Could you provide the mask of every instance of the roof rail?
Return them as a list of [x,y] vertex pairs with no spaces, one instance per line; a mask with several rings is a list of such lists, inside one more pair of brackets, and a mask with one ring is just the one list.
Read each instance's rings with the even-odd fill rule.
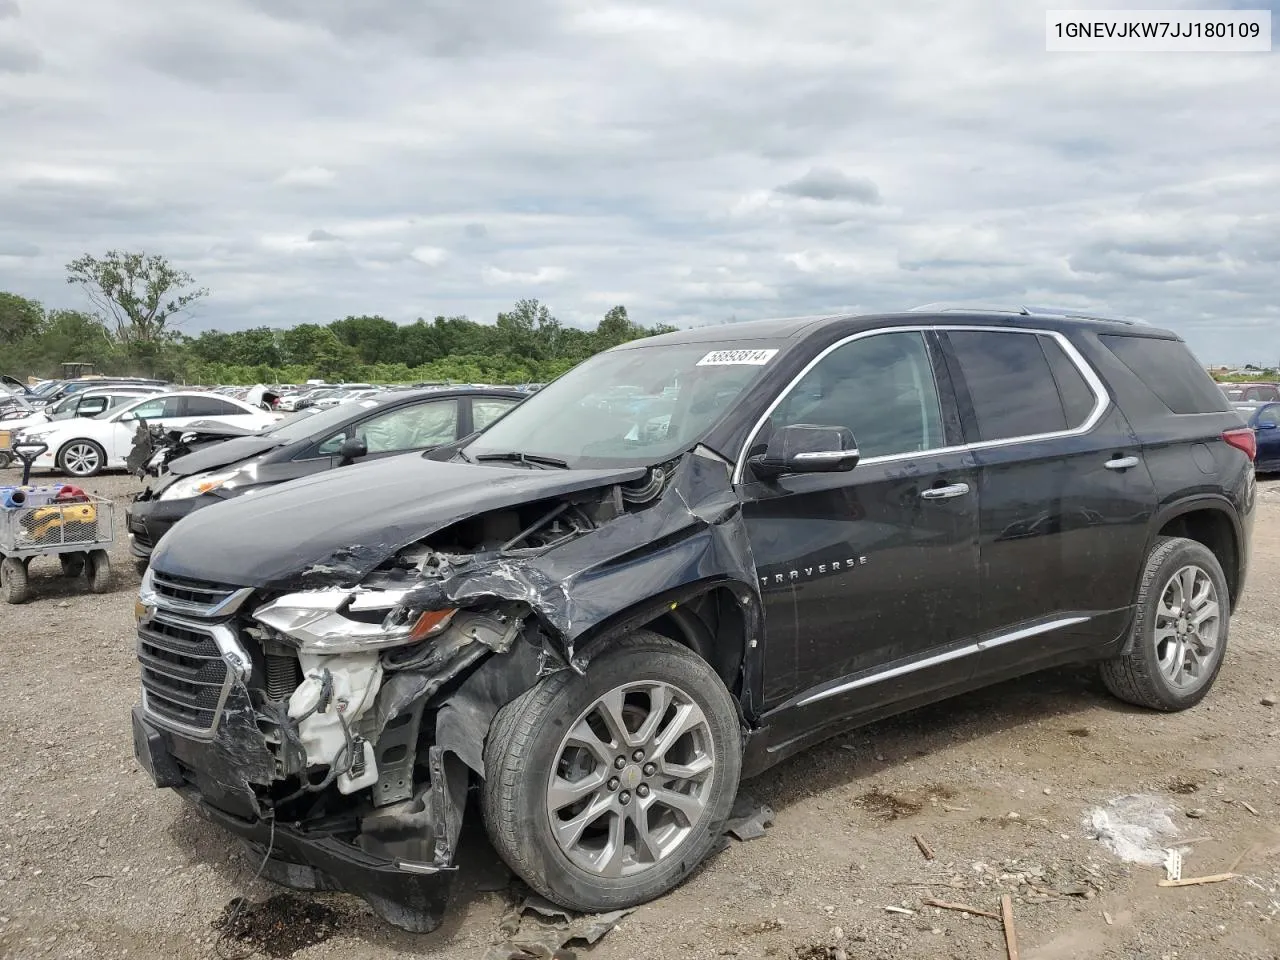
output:
[[1095,320],[1133,325],[1146,322],[1135,318],[1121,318],[1104,316],[1075,308],[1021,305],[995,305],[958,302],[935,302],[911,308],[909,312],[945,313],[950,312],[984,314],[992,313],[1025,316],[1040,316],[1066,319]]

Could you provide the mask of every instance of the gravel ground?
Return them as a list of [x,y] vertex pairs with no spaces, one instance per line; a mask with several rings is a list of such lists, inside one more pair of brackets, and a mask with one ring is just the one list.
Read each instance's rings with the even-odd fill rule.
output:
[[[870,727],[795,758],[744,787],[777,811],[776,823],[761,840],[729,846],[674,894],[637,910],[595,946],[578,951],[596,960],[708,957],[986,958],[1006,955],[998,921],[922,905],[929,897],[998,912],[1001,893],[1011,894],[1022,958],[1280,958],[1280,706],[1266,705],[1280,690],[1280,610],[1272,600],[1280,579],[1280,482],[1263,483],[1249,590],[1233,621],[1229,659],[1209,700],[1187,714],[1161,715],[1115,703],[1090,669],[1059,670],[1008,683]],[[228,837],[189,812],[173,793],[155,789],[133,761],[128,717],[138,689],[131,630],[135,578],[122,534],[123,508],[137,482],[117,474],[81,484],[118,502],[115,593],[97,597],[57,575],[57,562],[37,561],[32,570],[38,600],[0,613],[0,957],[233,957],[247,953],[239,942],[219,939],[216,923],[236,896],[266,904],[257,933],[284,932],[276,955],[309,958],[479,957],[495,941],[509,901],[504,872],[477,829],[464,837],[464,872],[446,926],[428,936],[405,935],[378,922],[359,900],[336,895],[294,896],[252,878],[255,868]],[[1102,846],[1085,822],[1089,810],[1128,793],[1162,797],[1187,851],[1182,875],[1242,874],[1229,882],[1175,889],[1159,888],[1160,868],[1124,863]],[[913,839],[918,835],[936,855],[927,861]],[[0,483],[16,482],[13,470],[0,472]]]

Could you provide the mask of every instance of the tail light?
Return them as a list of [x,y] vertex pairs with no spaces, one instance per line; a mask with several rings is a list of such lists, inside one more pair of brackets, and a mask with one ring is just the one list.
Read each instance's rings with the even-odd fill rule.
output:
[[1257,441],[1255,432],[1251,428],[1246,427],[1242,428],[1233,428],[1222,433],[1222,439],[1231,446],[1244,452],[1250,461],[1254,461],[1256,457]]

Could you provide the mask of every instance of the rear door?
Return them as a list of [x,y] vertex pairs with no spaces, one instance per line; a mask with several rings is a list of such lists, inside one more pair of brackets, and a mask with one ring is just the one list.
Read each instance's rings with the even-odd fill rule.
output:
[[1146,527],[1155,505],[1155,491],[1141,449],[1121,411],[1111,401],[1101,380],[1063,333],[1006,328],[948,329],[943,337],[969,443],[979,470],[981,593],[979,621],[984,652],[978,669],[988,672],[1017,668],[1113,640],[1125,626],[1134,596],[1130,571],[1139,569],[1146,547]]
[[912,694],[956,682],[972,673],[974,659],[963,650],[974,629],[977,610],[977,476],[960,444],[953,400],[945,378],[939,383],[935,342],[925,330],[890,330],[856,335],[828,349],[776,400],[752,444],[766,443],[769,433],[785,425],[801,423],[849,427],[862,455],[853,471],[755,478],[747,465],[740,490],[746,524],[765,606],[764,696],[778,742]]

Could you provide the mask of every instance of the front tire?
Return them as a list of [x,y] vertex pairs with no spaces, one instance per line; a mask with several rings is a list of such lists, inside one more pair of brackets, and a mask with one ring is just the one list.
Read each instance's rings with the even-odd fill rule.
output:
[[1230,596],[1224,573],[1215,555],[1200,542],[1182,538],[1159,538],[1151,548],[1140,584],[1128,653],[1101,664],[1103,682],[1114,695],[1127,702],[1157,710],[1172,711],[1185,710],[1202,700],[1214,683],[1225,656],[1229,630]]
[[497,713],[485,744],[484,817],[490,838],[507,864],[534,890],[566,908],[589,913],[636,906],[668,892],[688,876],[711,851],[721,834],[736,795],[741,767],[741,733],[732,697],[711,667],[689,650],[658,634],[640,629],[592,661],[584,677],[567,670],[549,676]]
[[106,456],[104,448],[96,442],[89,440],[73,440],[65,445],[58,453],[58,463],[64,473],[79,478],[88,478],[98,475],[106,465]]
[[26,602],[30,597],[30,593],[27,564],[25,560],[14,557],[5,557],[0,563],[0,591],[8,604],[20,604]]
[[87,554],[84,573],[88,582],[90,591],[95,594],[104,594],[110,592],[112,588],[112,572],[108,553],[104,550],[99,549],[91,551]]

